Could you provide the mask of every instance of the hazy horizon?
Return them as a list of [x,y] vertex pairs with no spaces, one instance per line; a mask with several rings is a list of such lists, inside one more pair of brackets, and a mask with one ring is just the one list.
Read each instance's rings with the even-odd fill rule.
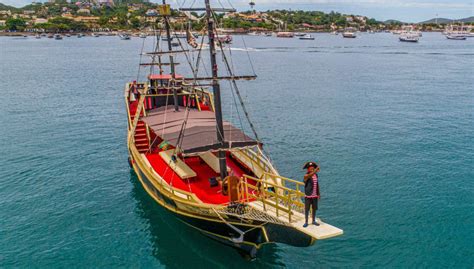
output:
[[[333,11],[348,14],[362,15],[382,21],[390,19],[398,20],[406,22],[419,22],[431,19],[437,17],[441,18],[458,19],[474,16],[474,1],[470,0],[456,0],[452,1],[442,0],[415,0],[411,1],[405,0],[335,0],[291,0],[287,1],[275,0],[254,0],[256,10],[262,11],[278,9],[285,9],[328,12]],[[250,10],[249,4],[250,0],[237,0],[237,1],[223,0],[219,1],[213,1],[215,6],[221,6],[221,4],[227,7],[232,6],[240,11]],[[17,7],[21,7],[31,3],[31,0],[2,0],[1,3]],[[184,0],[175,0],[173,1],[168,1],[172,6],[191,5]],[[195,2],[194,7],[199,6]],[[155,0],[154,3],[161,2]]]

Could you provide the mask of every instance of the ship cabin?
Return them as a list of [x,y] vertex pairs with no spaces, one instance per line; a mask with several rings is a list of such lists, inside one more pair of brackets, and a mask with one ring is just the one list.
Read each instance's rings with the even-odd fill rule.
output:
[[[237,191],[232,191],[228,184],[235,184],[220,179],[220,165],[217,152],[221,149],[225,151],[227,175],[235,179],[241,179],[245,174],[250,177],[261,178],[266,173],[277,174],[268,160],[261,154],[261,145],[254,139],[248,136],[244,132],[227,121],[223,121],[225,144],[218,143],[216,128],[216,117],[214,112],[213,95],[204,88],[195,86],[181,75],[172,76],[165,74],[153,74],[148,76],[148,83],[128,83],[126,87],[125,96],[129,114],[129,132],[133,137],[136,148],[146,162],[160,178],[166,181],[169,186],[195,195],[202,203],[223,205],[243,199],[250,200]],[[257,182],[249,179],[246,184],[256,186]]]

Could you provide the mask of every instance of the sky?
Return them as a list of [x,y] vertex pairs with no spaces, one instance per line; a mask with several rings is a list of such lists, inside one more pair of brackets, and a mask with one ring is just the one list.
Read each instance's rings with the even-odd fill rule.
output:
[[[407,22],[418,22],[437,17],[442,18],[458,19],[467,17],[474,16],[474,0],[285,0],[253,0],[256,10],[281,9],[304,10],[315,10],[327,12],[334,11],[347,14],[352,14],[368,16],[380,20],[395,19]],[[214,0],[215,5],[220,6],[219,2],[226,7],[229,7],[229,3],[238,10],[248,10],[250,0]],[[195,1],[194,7],[198,6],[201,1],[189,0],[167,0],[173,6],[180,5],[189,6]],[[18,7],[31,3],[31,0],[0,0],[1,3]],[[158,0],[152,0],[153,3]]]

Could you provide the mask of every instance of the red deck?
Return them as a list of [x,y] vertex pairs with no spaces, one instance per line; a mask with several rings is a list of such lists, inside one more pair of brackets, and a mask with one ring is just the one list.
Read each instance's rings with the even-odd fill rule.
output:
[[[158,174],[167,182],[172,186],[176,188],[196,194],[199,199],[205,203],[217,204],[221,204],[229,202],[229,196],[222,195],[220,186],[210,187],[209,178],[219,176],[211,168],[198,157],[191,157],[184,160],[189,167],[196,172],[197,176],[194,178],[187,180],[181,179],[166,163],[157,153],[148,153],[146,156],[151,165]],[[241,167],[233,160],[228,155],[227,160],[227,165],[231,170],[230,174],[240,177],[245,173]]]

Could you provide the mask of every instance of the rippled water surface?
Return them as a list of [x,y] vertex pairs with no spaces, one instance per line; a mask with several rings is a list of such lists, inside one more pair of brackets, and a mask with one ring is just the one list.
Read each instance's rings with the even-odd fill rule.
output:
[[[426,33],[418,44],[401,43],[391,34],[361,34],[357,39],[344,39],[340,36],[317,34],[314,41],[265,37],[234,37],[233,64],[238,74],[252,73],[248,55],[259,78],[255,81],[239,83],[241,90],[268,151],[281,174],[301,179],[303,172],[301,165],[308,160],[317,160],[321,166],[322,197],[319,214],[326,221],[345,230],[344,236],[319,242],[310,248],[295,248],[283,245],[265,246],[256,261],[245,261],[233,250],[208,239],[176,220],[152,201],[137,182],[127,163],[126,134],[126,117],[123,98],[124,82],[145,76],[146,70],[138,71],[139,54],[143,39],[123,41],[116,37],[48,39],[0,38],[0,267],[165,267],[174,268],[214,266],[222,268],[267,267],[307,268],[312,267],[443,267],[472,268],[474,263],[474,39],[463,41],[448,40],[438,33]],[[230,89],[223,87],[226,117],[238,122]],[[181,71],[187,60],[179,58]],[[148,38],[144,47],[151,47],[152,41]]]

